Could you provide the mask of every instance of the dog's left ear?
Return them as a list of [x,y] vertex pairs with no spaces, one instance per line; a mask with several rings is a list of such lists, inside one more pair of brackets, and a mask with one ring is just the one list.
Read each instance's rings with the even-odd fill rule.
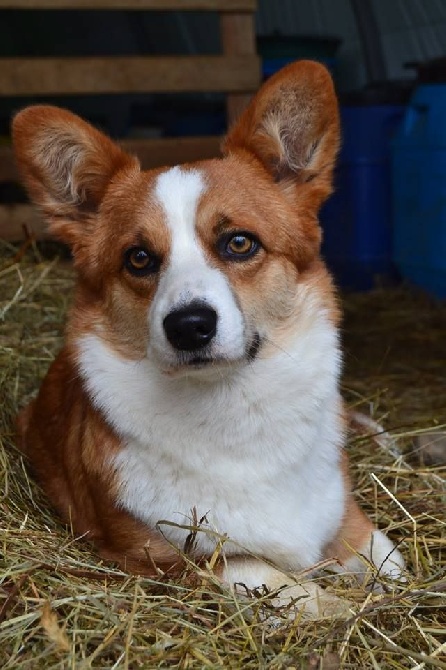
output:
[[297,185],[311,184],[313,204],[321,204],[332,190],[332,175],[340,140],[338,104],[331,77],[325,67],[313,61],[299,61],[289,65],[268,80],[261,88],[229,133],[223,144],[223,153],[228,154],[243,151],[255,156],[287,193],[293,194]]

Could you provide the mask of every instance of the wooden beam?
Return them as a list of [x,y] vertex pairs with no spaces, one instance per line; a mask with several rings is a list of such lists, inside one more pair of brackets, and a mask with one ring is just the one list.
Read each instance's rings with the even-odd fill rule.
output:
[[0,205],[0,238],[7,241],[19,241],[23,239],[25,227],[32,234],[35,239],[42,239],[49,238],[45,223],[40,215],[34,207],[28,204],[8,205],[3,205]]
[[119,143],[124,149],[136,155],[140,159],[143,169],[151,169],[163,166],[170,166],[190,162],[218,157],[220,154],[220,147],[222,138],[218,136],[204,136],[202,137],[189,137],[146,139],[139,139],[125,140]]
[[0,182],[13,182],[18,181],[18,175],[14,159],[13,152],[11,147],[7,145],[0,145]]
[[26,58],[0,58],[0,95],[7,96],[36,95],[66,95],[112,93],[243,92],[255,90],[258,84],[259,68],[259,59],[255,56],[208,56],[137,57],[131,56],[126,57]]
[[25,9],[32,10],[36,9],[71,10],[119,10],[170,11],[185,11],[256,12],[257,0],[0,0],[0,9]]
[[[226,14],[220,16],[220,23],[221,41],[224,54],[228,57],[234,57],[241,56],[250,57],[254,56],[256,52],[255,31],[254,21],[252,15],[248,14]],[[247,105],[252,95],[244,93],[233,93],[227,96],[227,116],[229,125],[235,121]],[[256,89],[260,84],[260,79],[261,73],[260,62],[258,62],[256,77]]]

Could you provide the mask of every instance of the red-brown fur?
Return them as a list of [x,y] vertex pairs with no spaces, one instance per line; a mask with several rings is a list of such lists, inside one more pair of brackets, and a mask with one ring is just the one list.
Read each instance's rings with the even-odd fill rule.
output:
[[20,436],[19,446],[31,461],[33,472],[63,520],[71,525],[76,535],[93,542],[103,557],[120,563],[123,568],[131,572],[155,575],[154,565],[164,571],[170,571],[179,564],[178,555],[157,531],[150,529],[123,510],[118,508],[113,500],[114,482],[113,473],[104,462],[104,456],[120,448],[120,440],[92,405],[81,386],[76,368],[70,358],[69,350],[64,349],[54,362],[41,387],[38,397],[21,413],[18,424]]

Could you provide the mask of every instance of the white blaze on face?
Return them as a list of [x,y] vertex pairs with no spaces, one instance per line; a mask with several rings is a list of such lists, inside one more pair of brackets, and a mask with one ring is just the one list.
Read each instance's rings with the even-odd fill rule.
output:
[[196,219],[199,200],[206,189],[206,184],[201,172],[197,170],[185,170],[178,167],[174,167],[158,176],[155,187],[155,196],[164,211],[166,224],[170,232],[171,242],[170,253],[149,313],[150,334],[150,345],[161,363],[168,366],[176,366],[178,361],[178,354],[169,343],[164,333],[163,322],[166,316],[174,310],[186,307],[191,303],[200,303],[203,307],[208,306],[217,312],[217,334],[207,348],[207,355],[217,359],[222,358],[232,360],[243,356],[246,348],[244,320],[235,300],[226,276],[219,270],[210,265],[196,236]]

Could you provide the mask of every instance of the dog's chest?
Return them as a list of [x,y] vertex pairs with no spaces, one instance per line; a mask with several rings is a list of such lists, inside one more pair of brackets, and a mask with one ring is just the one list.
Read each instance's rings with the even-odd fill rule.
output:
[[190,531],[186,528],[202,518],[202,528],[197,537],[197,551],[212,553],[216,544],[216,534],[226,535],[233,541],[225,545],[227,553],[240,553],[244,548],[287,566],[295,559],[295,567],[310,565],[319,559],[321,548],[335,529],[342,515],[344,494],[337,462],[337,445],[340,438],[334,399],[332,406],[311,409],[311,403],[302,402],[299,410],[272,400],[247,407],[239,397],[239,402],[232,406],[214,403],[206,408],[195,402],[188,406],[171,406],[167,417],[159,408],[152,413],[146,440],[130,439],[116,461],[119,484],[119,503],[152,527],[157,524],[169,539],[181,547]]
[[[110,463],[117,477],[117,503],[151,527],[164,520],[178,525],[165,525],[161,528],[170,541],[181,547],[190,531],[177,526],[190,526],[191,519],[205,517],[209,530],[227,535],[233,542],[225,545],[226,552],[241,553],[241,546],[290,569],[311,565],[320,558],[322,548],[335,534],[342,518],[344,507],[344,491],[339,465],[339,447],[343,439],[338,388],[339,363],[335,333],[325,330],[318,341],[313,329],[311,338],[301,338],[291,357],[284,353],[272,359],[256,360],[255,364],[209,383],[183,378],[171,380],[163,376],[149,360],[131,363],[113,356],[95,337],[84,341],[81,354],[82,370],[89,394],[122,440],[122,450]],[[197,537],[197,552],[210,554],[215,550],[216,540],[212,533],[200,532]]]

